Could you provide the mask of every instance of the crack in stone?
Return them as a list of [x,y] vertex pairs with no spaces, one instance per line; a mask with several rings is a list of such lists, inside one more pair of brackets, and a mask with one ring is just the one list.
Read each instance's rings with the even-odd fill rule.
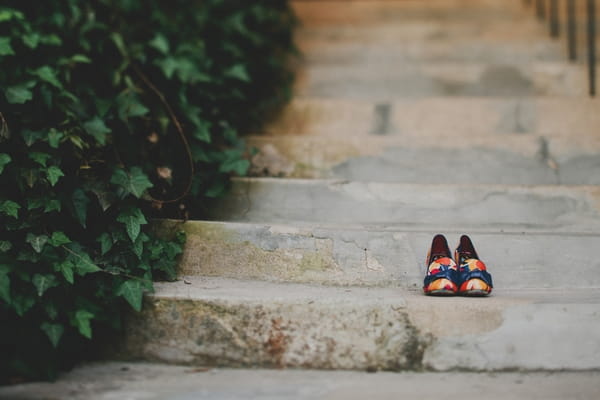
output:
[[381,103],[375,105],[374,111],[375,117],[374,128],[372,133],[376,135],[386,135],[390,133],[390,126],[391,104],[387,103]]
[[560,183],[560,178],[559,174],[560,167],[558,163],[552,155],[550,151],[550,147],[548,139],[543,136],[539,136],[539,144],[538,157],[542,163],[546,164],[554,173],[556,177],[558,183]]

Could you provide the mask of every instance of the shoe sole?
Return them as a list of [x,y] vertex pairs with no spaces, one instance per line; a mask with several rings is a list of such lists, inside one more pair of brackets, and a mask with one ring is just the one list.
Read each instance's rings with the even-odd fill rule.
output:
[[442,297],[455,296],[457,293],[455,291],[444,289],[440,289],[436,290],[433,290],[429,292],[427,292],[424,294],[431,296],[438,296]]
[[473,297],[485,297],[492,293],[485,290],[469,290],[471,291],[467,291],[461,292],[459,294],[460,296]]

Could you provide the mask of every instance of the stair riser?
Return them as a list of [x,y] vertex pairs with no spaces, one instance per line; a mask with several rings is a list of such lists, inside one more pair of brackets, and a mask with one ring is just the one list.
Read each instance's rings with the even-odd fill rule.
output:
[[259,151],[252,159],[251,175],[258,176],[308,178],[332,178],[363,181],[413,183],[425,184],[455,182],[461,184],[547,184],[551,185],[558,184],[600,184],[600,140],[584,136],[543,138],[533,135],[497,135],[489,134],[475,139],[466,133],[452,138],[438,135],[431,137],[363,135],[346,138],[293,136],[266,137],[256,136],[248,138],[248,147]]
[[481,96],[493,97],[502,96],[587,96],[589,88],[586,71],[583,66],[562,63],[538,64],[514,64],[507,62],[496,64],[435,63],[413,64],[400,64],[395,67],[373,65],[367,58],[349,65],[335,66],[314,65],[298,76],[295,88],[297,95],[301,97],[314,97],[354,99],[393,99],[419,97],[446,96],[454,97]]
[[277,288],[260,284],[205,279],[193,281],[188,285],[177,283],[164,290],[161,284],[157,285],[157,295],[147,298],[145,311],[130,320],[122,355],[127,358],[202,366],[380,370],[419,370],[450,371],[458,369],[471,371],[534,370],[583,370],[600,368],[599,320],[600,303],[584,294],[585,301],[555,292],[555,299],[544,300],[538,295],[505,294],[488,299],[432,298],[393,290],[341,289],[291,285]]
[[438,62],[447,63],[481,63],[502,64],[510,60],[510,64],[545,62],[566,62],[566,50],[558,43],[544,43],[534,44],[524,41],[513,44],[484,45],[479,42],[460,41],[455,44],[444,41],[434,41],[430,43],[398,42],[386,45],[362,43],[356,43],[344,44],[328,41],[319,42],[307,40],[299,45],[306,55],[304,59],[311,67],[333,67],[364,66],[368,65],[378,67],[385,65],[393,65],[396,70],[401,64],[414,63]]
[[230,194],[213,209],[213,217],[218,220],[278,223],[314,223],[379,225],[413,229],[417,227],[430,230],[444,227],[496,231],[500,229],[537,231],[592,233],[600,231],[600,188],[585,186],[538,186],[534,187],[489,185],[407,184],[390,184],[359,182],[267,179],[236,179],[233,184]]
[[326,304],[315,302],[282,303],[275,299],[269,302],[252,304],[247,302],[192,301],[163,299],[150,299],[144,313],[130,323],[128,354],[133,358],[172,363],[229,367],[312,368],[323,369],[376,369],[395,370],[410,369],[414,367],[415,359],[422,357],[420,345],[399,299],[399,305],[382,298],[383,303],[358,306],[332,302]]
[[[400,24],[404,21],[412,21],[416,19],[428,19],[443,22],[450,20],[468,22],[485,20],[496,21],[504,19],[513,21],[516,16],[524,17],[531,12],[520,4],[509,4],[512,2],[482,1],[472,2],[440,0],[435,2],[429,1],[425,7],[422,2],[388,1],[359,1],[347,2],[331,1],[315,2],[297,1],[292,3],[297,15],[305,26],[369,24],[386,21],[394,21]],[[461,7],[461,12],[456,12],[456,7]]]
[[187,222],[183,226],[189,237],[180,265],[180,274],[184,276],[207,276],[285,282],[301,282],[336,285],[386,286],[420,290],[425,273],[424,259],[435,233],[450,233],[451,247],[462,233],[470,233],[482,258],[490,268],[496,286],[502,288],[572,288],[600,286],[600,276],[596,273],[600,266],[600,259],[596,256],[599,237],[592,234],[487,233],[459,225],[423,232],[410,232],[375,230],[364,228],[287,228],[283,226],[200,222]]
[[446,134],[449,138],[457,134],[461,139],[489,134],[527,134],[570,137],[576,140],[580,135],[598,137],[596,126],[600,126],[600,101],[586,98],[572,99],[559,98],[553,99],[516,99],[458,98],[454,99],[442,98],[384,101],[357,101],[301,99],[292,102],[279,119],[266,128],[264,132],[274,135],[315,135],[345,137],[368,134],[389,135],[406,135],[412,137]]

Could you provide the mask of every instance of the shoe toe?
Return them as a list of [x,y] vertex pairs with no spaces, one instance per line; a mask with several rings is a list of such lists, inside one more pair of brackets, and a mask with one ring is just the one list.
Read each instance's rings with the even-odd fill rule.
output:
[[437,295],[441,296],[448,295],[455,295],[458,289],[457,285],[448,279],[441,278],[433,281],[428,285],[424,289],[425,293],[429,295]]
[[461,284],[460,291],[461,294],[471,296],[485,296],[491,293],[492,287],[482,280],[480,279],[474,278],[466,281]]

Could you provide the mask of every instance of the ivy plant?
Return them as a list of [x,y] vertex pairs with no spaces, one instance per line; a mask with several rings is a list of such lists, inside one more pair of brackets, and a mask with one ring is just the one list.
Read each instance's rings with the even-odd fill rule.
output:
[[193,0],[49,0],[42,2],[3,1],[0,7],[0,238],[0,355],[0,381],[51,376],[94,352],[100,342],[117,336],[126,308],[141,311],[144,293],[153,291],[153,279],[176,279],[176,263],[185,239],[182,232],[166,239],[155,235],[149,227],[152,218],[202,218],[206,199],[222,195],[230,175],[244,175],[248,168],[240,133],[260,128],[261,123],[289,99],[292,79],[289,60],[294,51],[292,40],[293,15],[286,1]]

